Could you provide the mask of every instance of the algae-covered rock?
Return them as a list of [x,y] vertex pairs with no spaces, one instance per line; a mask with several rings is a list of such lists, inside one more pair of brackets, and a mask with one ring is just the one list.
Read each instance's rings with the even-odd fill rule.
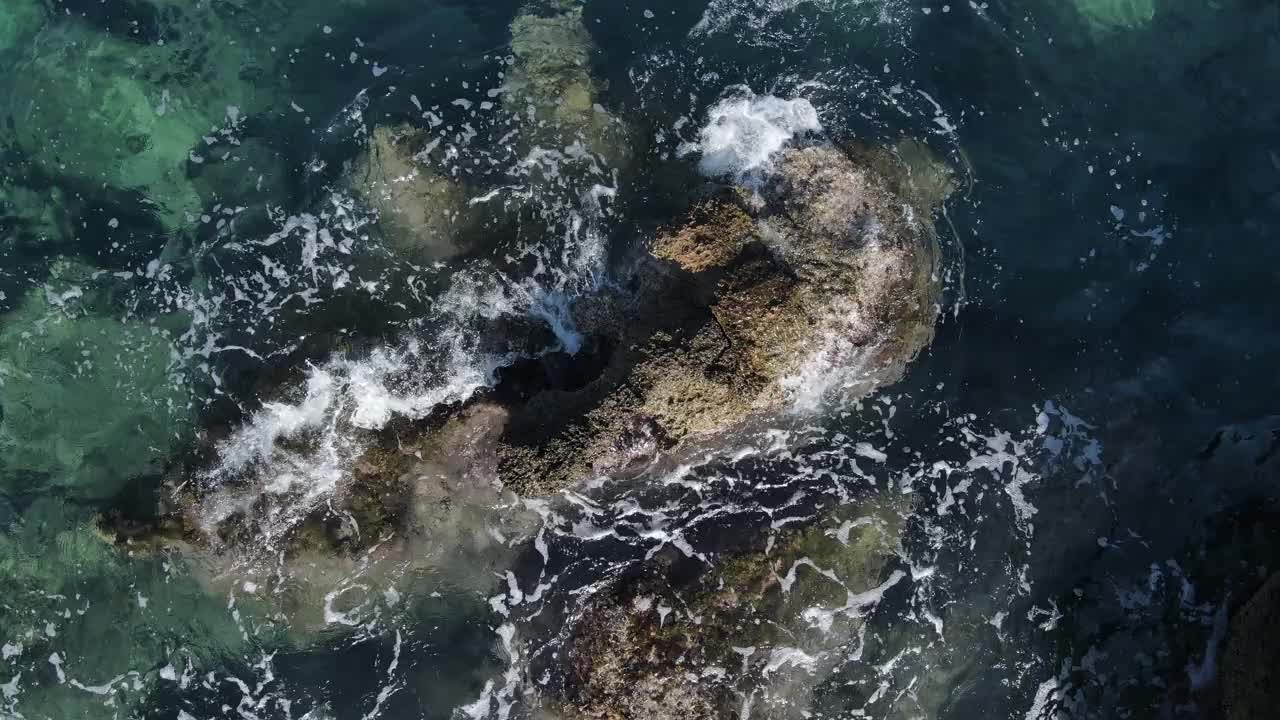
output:
[[898,543],[903,508],[889,502],[886,506],[846,507],[809,528],[785,531],[762,547],[740,547],[722,555],[720,561],[688,581],[687,559],[657,559],[586,598],[568,625],[565,647],[555,655],[561,664],[547,670],[550,681],[543,697],[553,715],[563,718],[671,719],[696,720],[745,716],[743,708],[753,717],[802,717],[810,709],[813,691],[856,647],[864,613],[878,602],[882,592],[902,579],[902,572],[887,573],[887,563]]
[[430,137],[426,132],[406,126],[389,127],[379,126],[374,129],[365,152],[356,161],[349,180],[359,195],[377,211],[379,224],[392,249],[402,256],[417,262],[428,262],[447,259],[475,249],[483,218],[469,202],[465,187],[455,180],[439,173],[438,158],[433,158]]
[[38,29],[43,15],[40,5],[33,0],[7,0],[0,8],[0,57],[20,47],[32,37]]
[[[944,165],[913,147],[911,165],[889,151],[822,144],[781,150],[758,195],[738,190],[697,207],[684,225],[661,234],[621,288],[577,301],[572,314],[587,341],[578,361],[585,376],[573,383],[541,389],[515,408],[499,449],[502,481],[524,493],[551,493],[590,474],[617,472],[682,443],[705,438],[791,407],[812,408],[834,395],[853,399],[900,376],[908,362],[931,340],[938,304],[937,239],[930,214],[950,189]],[[505,370],[499,383],[519,386],[537,364]]]
[[600,90],[590,71],[592,42],[584,23],[582,5],[570,2],[551,2],[536,10],[519,15],[511,24],[511,49],[514,60],[504,83],[504,106],[522,120],[522,143],[527,152],[537,147],[547,150],[564,151],[576,145],[602,160],[606,167],[596,169],[606,171],[625,162],[628,154],[625,126],[600,105]]
[[47,285],[28,292],[20,307],[0,321],[0,467],[6,480],[3,492],[21,496],[58,492],[82,500],[105,499],[117,493],[133,478],[159,472],[189,431],[192,415],[192,398],[171,337],[162,326],[93,306],[92,272],[80,266],[65,262],[56,266]]
[[0,242],[15,242],[22,244],[57,246],[72,236],[73,209],[76,205],[61,188],[55,187],[36,189],[14,182],[11,178],[3,177],[0,181],[0,229],[5,236]]

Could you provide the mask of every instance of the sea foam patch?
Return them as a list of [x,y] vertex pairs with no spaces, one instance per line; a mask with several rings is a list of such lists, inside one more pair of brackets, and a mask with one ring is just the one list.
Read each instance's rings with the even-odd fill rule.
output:
[[689,143],[681,148],[681,155],[697,151],[702,155],[699,165],[700,172],[710,177],[730,176],[743,182],[769,167],[770,157],[796,136],[823,130],[817,111],[809,101],[803,98],[785,99],[770,95],[758,96],[745,87],[738,94],[720,101],[709,110],[707,125],[702,128],[697,143]]

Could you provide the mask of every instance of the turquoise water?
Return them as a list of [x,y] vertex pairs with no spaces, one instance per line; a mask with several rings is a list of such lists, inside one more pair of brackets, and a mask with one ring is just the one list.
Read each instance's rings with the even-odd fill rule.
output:
[[[777,641],[778,666],[733,690],[752,702],[717,708],[718,717],[1220,718],[1224,637],[1237,610],[1276,568],[1277,246],[1272,239],[1280,214],[1280,98],[1274,89],[1280,9],[1254,0],[1078,0],[1074,3],[714,0],[696,3],[302,1],[6,0],[0,16],[0,373],[0,718],[325,718],[576,717],[572,652],[589,598],[635,576],[660,578],[652,607],[729,576],[733,558],[787,544],[787,526],[838,530],[846,520],[883,515],[895,532],[867,597],[836,631]],[[525,499],[446,467],[420,534],[329,556],[293,545],[308,516],[349,490],[365,452],[431,414],[483,395],[513,359],[576,349],[566,305],[610,285],[659,228],[673,224],[710,181],[698,173],[701,133],[718,102],[748,95],[810,102],[829,137],[886,145],[914,136],[954,167],[957,187],[940,216],[942,312],[934,342],[898,382],[862,399],[828,397],[817,410],[729,440],[677,468]],[[395,143],[432,158],[424,183],[396,190]],[[549,46],[547,68],[520,59]],[[556,124],[587,140],[575,151]],[[249,507],[262,522],[231,523]]]

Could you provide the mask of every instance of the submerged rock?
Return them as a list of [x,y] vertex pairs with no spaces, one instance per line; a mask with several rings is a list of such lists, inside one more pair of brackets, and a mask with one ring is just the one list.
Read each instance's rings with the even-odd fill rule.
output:
[[1154,0],[1075,0],[1075,5],[1081,15],[1088,23],[1092,31],[1099,34],[1142,28],[1151,22],[1155,15],[1156,10]]
[[878,602],[882,593],[905,577],[901,571],[886,572],[901,530],[904,507],[850,505],[809,528],[784,531],[763,547],[737,548],[724,555],[716,568],[696,570],[690,582],[690,559],[661,556],[585,598],[570,619],[553,667],[532,669],[534,675],[548,679],[543,699],[549,716],[571,720],[591,718],[696,720],[752,716],[801,717],[813,709],[815,689],[858,647],[864,613]]
[[599,104],[600,88],[590,72],[592,41],[583,20],[583,7],[576,2],[546,2],[518,17],[511,24],[511,48],[514,61],[504,82],[504,106],[521,120],[521,142],[525,155],[538,150],[563,153],[571,159],[583,159],[574,146],[596,157],[605,167],[595,169],[606,171],[625,162],[628,152],[625,127]]
[[117,717],[136,714],[155,686],[176,681],[179,675],[203,673],[229,658],[239,657],[250,645],[249,628],[256,648],[272,644],[252,598],[242,598],[232,609],[225,598],[209,597],[192,578],[180,557],[137,552],[129,546],[116,546],[99,536],[81,510],[44,497],[28,508],[20,521],[6,525],[0,536],[0,572],[5,580],[5,600],[0,605],[0,644],[4,647],[0,670],[0,716],[8,718],[80,718]]
[[193,416],[192,397],[172,339],[160,324],[106,314],[110,309],[99,307],[91,270],[74,263],[57,263],[47,284],[26,294],[20,307],[5,317],[0,338],[0,466],[6,479],[1,491],[20,497],[59,493],[81,500],[102,500],[117,494],[133,479],[162,471],[170,456],[186,438]]
[[42,17],[41,6],[32,0],[9,0],[0,9],[0,54],[4,54],[18,48],[34,34],[38,28]]
[[[227,45],[215,18],[194,10],[181,20],[190,27],[181,40],[143,44],[101,33],[80,19],[68,18],[42,28],[38,50],[22,56],[11,68],[13,78],[5,114],[16,149],[50,177],[66,177],[91,187],[111,187],[145,194],[152,212],[172,231],[200,216],[201,201],[188,175],[188,164],[200,165],[207,145],[233,133],[253,102],[254,89],[240,77],[251,63],[236,45]],[[173,77],[188,78],[190,82],[172,82]]]
[[397,610],[398,596],[420,585],[435,591],[482,598],[513,557],[517,543],[529,536],[539,517],[497,482],[493,443],[506,418],[503,408],[478,403],[452,415],[430,418],[417,427],[399,425],[386,431],[395,441],[372,447],[354,462],[352,471],[329,493],[312,497],[260,487],[217,486],[204,489],[177,472],[166,485],[166,500],[160,524],[142,530],[147,542],[183,552],[208,590],[223,595],[248,580],[256,584],[275,611],[288,620],[284,629],[294,642],[305,644],[334,631],[346,631]]
[[380,126],[373,130],[367,149],[356,161],[349,180],[357,192],[378,214],[378,222],[392,249],[401,256],[416,262],[430,262],[447,259],[475,249],[482,220],[479,214],[468,202],[469,197],[465,187],[456,181],[440,174],[433,165],[433,147],[427,132],[403,125],[395,127]]
[[[784,149],[774,157],[775,170],[754,195],[740,189],[700,205],[684,226],[661,234],[619,290],[579,300],[572,309],[577,326],[588,340],[577,364],[596,373],[532,392],[515,404],[499,450],[502,482],[526,494],[551,494],[590,474],[616,472],[667,449],[797,406],[811,408],[834,393],[851,399],[898,378],[909,361],[931,340],[939,299],[937,240],[930,215],[949,188],[945,166],[914,148],[916,167],[883,150],[818,145]],[[547,369],[536,361],[504,371],[498,385],[519,388]]]
[[[511,24],[511,54],[501,90],[502,106],[515,130],[508,137],[517,156],[499,186],[469,187],[447,160],[443,136],[405,124],[374,128],[367,146],[348,175],[351,186],[378,213],[380,225],[391,247],[401,256],[420,263],[442,260],[472,252],[496,240],[496,227],[512,219],[510,212],[535,207],[549,223],[559,221],[564,204],[576,205],[589,184],[601,181],[626,161],[629,152],[625,127],[599,104],[599,89],[590,72],[591,40],[582,18],[582,7],[574,3],[548,3],[519,14]],[[512,176],[526,181],[510,187]],[[464,175],[476,178],[469,167]],[[510,206],[506,194],[517,201]]]

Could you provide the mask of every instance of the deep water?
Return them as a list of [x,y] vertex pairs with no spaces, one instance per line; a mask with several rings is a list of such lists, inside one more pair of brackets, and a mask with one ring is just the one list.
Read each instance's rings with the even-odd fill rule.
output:
[[[0,18],[0,462],[0,718],[558,718],[566,633],[592,591],[659,563],[674,586],[716,576],[733,553],[771,543],[788,524],[819,524],[875,502],[896,503],[902,530],[856,635],[795,645],[839,661],[765,690],[723,716],[958,719],[1223,718],[1224,655],[1234,616],[1280,564],[1280,319],[1274,295],[1280,287],[1280,6],[1256,0],[1079,0],[1059,3],[878,0],[585,1],[599,109],[625,121],[631,158],[612,167],[529,164],[502,96],[518,2],[367,0],[6,0]],[[830,137],[887,145],[911,135],[955,167],[958,187],[936,220],[943,249],[944,308],[933,343],[897,382],[861,399],[840,399],[639,477],[493,508],[470,519],[478,535],[498,533],[505,566],[450,559],[451,541],[418,565],[313,572],[321,587],[269,583],[297,496],[322,505],[370,441],[326,423],[339,416],[371,434],[485,392],[497,367],[527,351],[505,329],[536,324],[543,349],[573,350],[564,305],[604,285],[705,186],[695,146],[710,109],[745,86],[755,95],[807,99]],[[352,179],[377,126],[428,127],[447,154],[443,173],[477,188],[471,206],[505,203],[518,221],[486,226],[484,247],[437,258],[397,250]],[[258,559],[217,562],[149,538],[172,487],[205,482],[234,504],[259,483],[288,486]]]

